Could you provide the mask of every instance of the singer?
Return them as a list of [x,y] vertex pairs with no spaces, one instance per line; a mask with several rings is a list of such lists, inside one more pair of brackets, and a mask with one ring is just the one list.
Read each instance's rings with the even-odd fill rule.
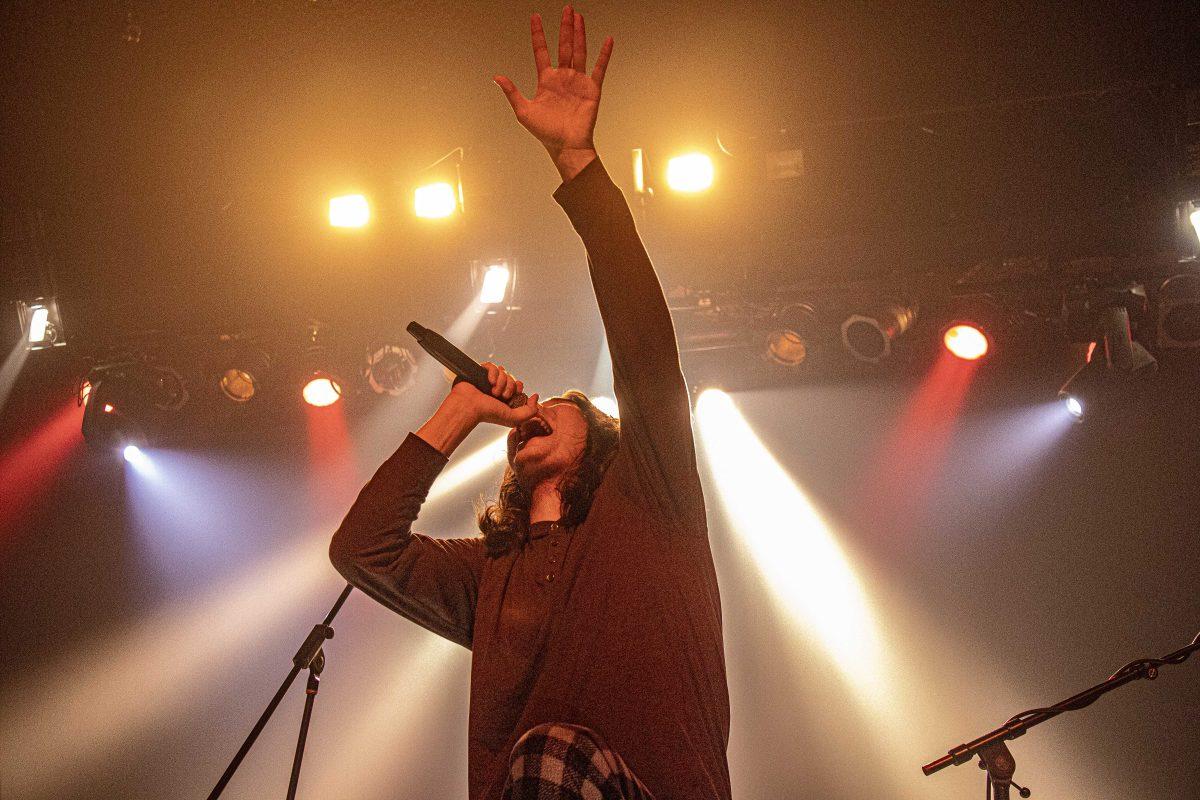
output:
[[[489,364],[490,396],[463,382],[453,387],[434,415],[383,464],[358,497],[330,543],[331,561],[350,583],[409,620],[472,650],[468,765],[471,800],[578,798],[684,800],[727,800],[731,795],[726,755],[729,715],[719,599],[690,422],[690,405],[666,302],[623,195],[610,178],[594,150],[593,133],[613,41],[607,38],[589,74],[583,17],[567,6],[561,17],[557,65],[553,67],[539,16],[532,17],[532,43],[537,72],[537,92],[527,100],[507,77],[496,77],[518,120],[547,150],[563,181],[554,195],[586,247],[591,279],[610,347],[621,424],[598,410],[579,391],[512,409],[504,401],[524,386],[500,367]],[[428,490],[455,448],[481,422],[509,426],[508,464],[497,499],[479,517],[480,537],[438,539],[410,531]]]

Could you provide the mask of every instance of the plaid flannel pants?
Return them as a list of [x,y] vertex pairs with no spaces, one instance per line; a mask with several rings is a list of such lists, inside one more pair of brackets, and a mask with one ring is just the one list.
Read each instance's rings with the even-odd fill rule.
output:
[[654,800],[653,796],[641,783],[617,753],[609,749],[595,732],[580,726],[556,723],[536,726],[523,735],[512,749],[508,779],[503,794],[503,800]]

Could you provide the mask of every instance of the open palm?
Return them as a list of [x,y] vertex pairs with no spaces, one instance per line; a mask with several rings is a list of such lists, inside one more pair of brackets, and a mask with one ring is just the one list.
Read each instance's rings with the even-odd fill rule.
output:
[[563,11],[560,29],[558,67],[552,67],[540,16],[536,14],[531,18],[531,32],[538,82],[533,99],[525,98],[508,77],[496,76],[495,81],[505,93],[520,123],[528,130],[555,156],[565,151],[589,150],[594,148],[593,137],[604,76],[613,45],[612,37],[606,38],[591,74],[586,73],[587,51],[583,17],[567,5]]

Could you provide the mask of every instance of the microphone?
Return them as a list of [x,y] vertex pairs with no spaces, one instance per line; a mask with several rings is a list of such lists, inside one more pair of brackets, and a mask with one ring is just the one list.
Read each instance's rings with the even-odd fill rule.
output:
[[[491,396],[491,386],[486,368],[475,361],[439,334],[413,321],[409,323],[406,329],[423,349],[455,375],[457,380],[465,381],[486,395]],[[507,402],[510,408],[519,408],[527,403],[528,397],[524,393],[516,392]]]

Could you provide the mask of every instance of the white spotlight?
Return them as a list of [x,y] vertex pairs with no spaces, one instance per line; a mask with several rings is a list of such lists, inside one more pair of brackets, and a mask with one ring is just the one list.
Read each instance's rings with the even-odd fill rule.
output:
[[1082,419],[1083,415],[1083,406],[1080,400],[1073,396],[1067,396],[1065,399],[1065,405],[1066,409],[1071,415],[1077,419]]
[[484,275],[479,299],[481,303],[489,305],[503,303],[507,295],[510,277],[510,271],[507,265],[502,263],[488,266]]
[[29,333],[29,342],[32,344],[42,343],[45,339],[47,331],[49,313],[49,309],[43,306],[39,306],[32,309]]
[[61,318],[58,311],[57,302],[52,298],[38,298],[30,302],[17,302],[17,306],[19,322],[26,347],[30,350],[37,350],[64,345],[66,342]]
[[749,550],[781,605],[823,645],[851,685],[871,699],[877,699],[884,689],[883,655],[878,632],[863,589],[828,524],[756,435],[726,392],[709,388],[698,399],[696,413],[701,439],[727,516]]
[[137,445],[129,444],[124,447],[122,452],[124,460],[128,463],[140,474],[144,476],[151,477],[157,474],[153,463],[150,459]]

